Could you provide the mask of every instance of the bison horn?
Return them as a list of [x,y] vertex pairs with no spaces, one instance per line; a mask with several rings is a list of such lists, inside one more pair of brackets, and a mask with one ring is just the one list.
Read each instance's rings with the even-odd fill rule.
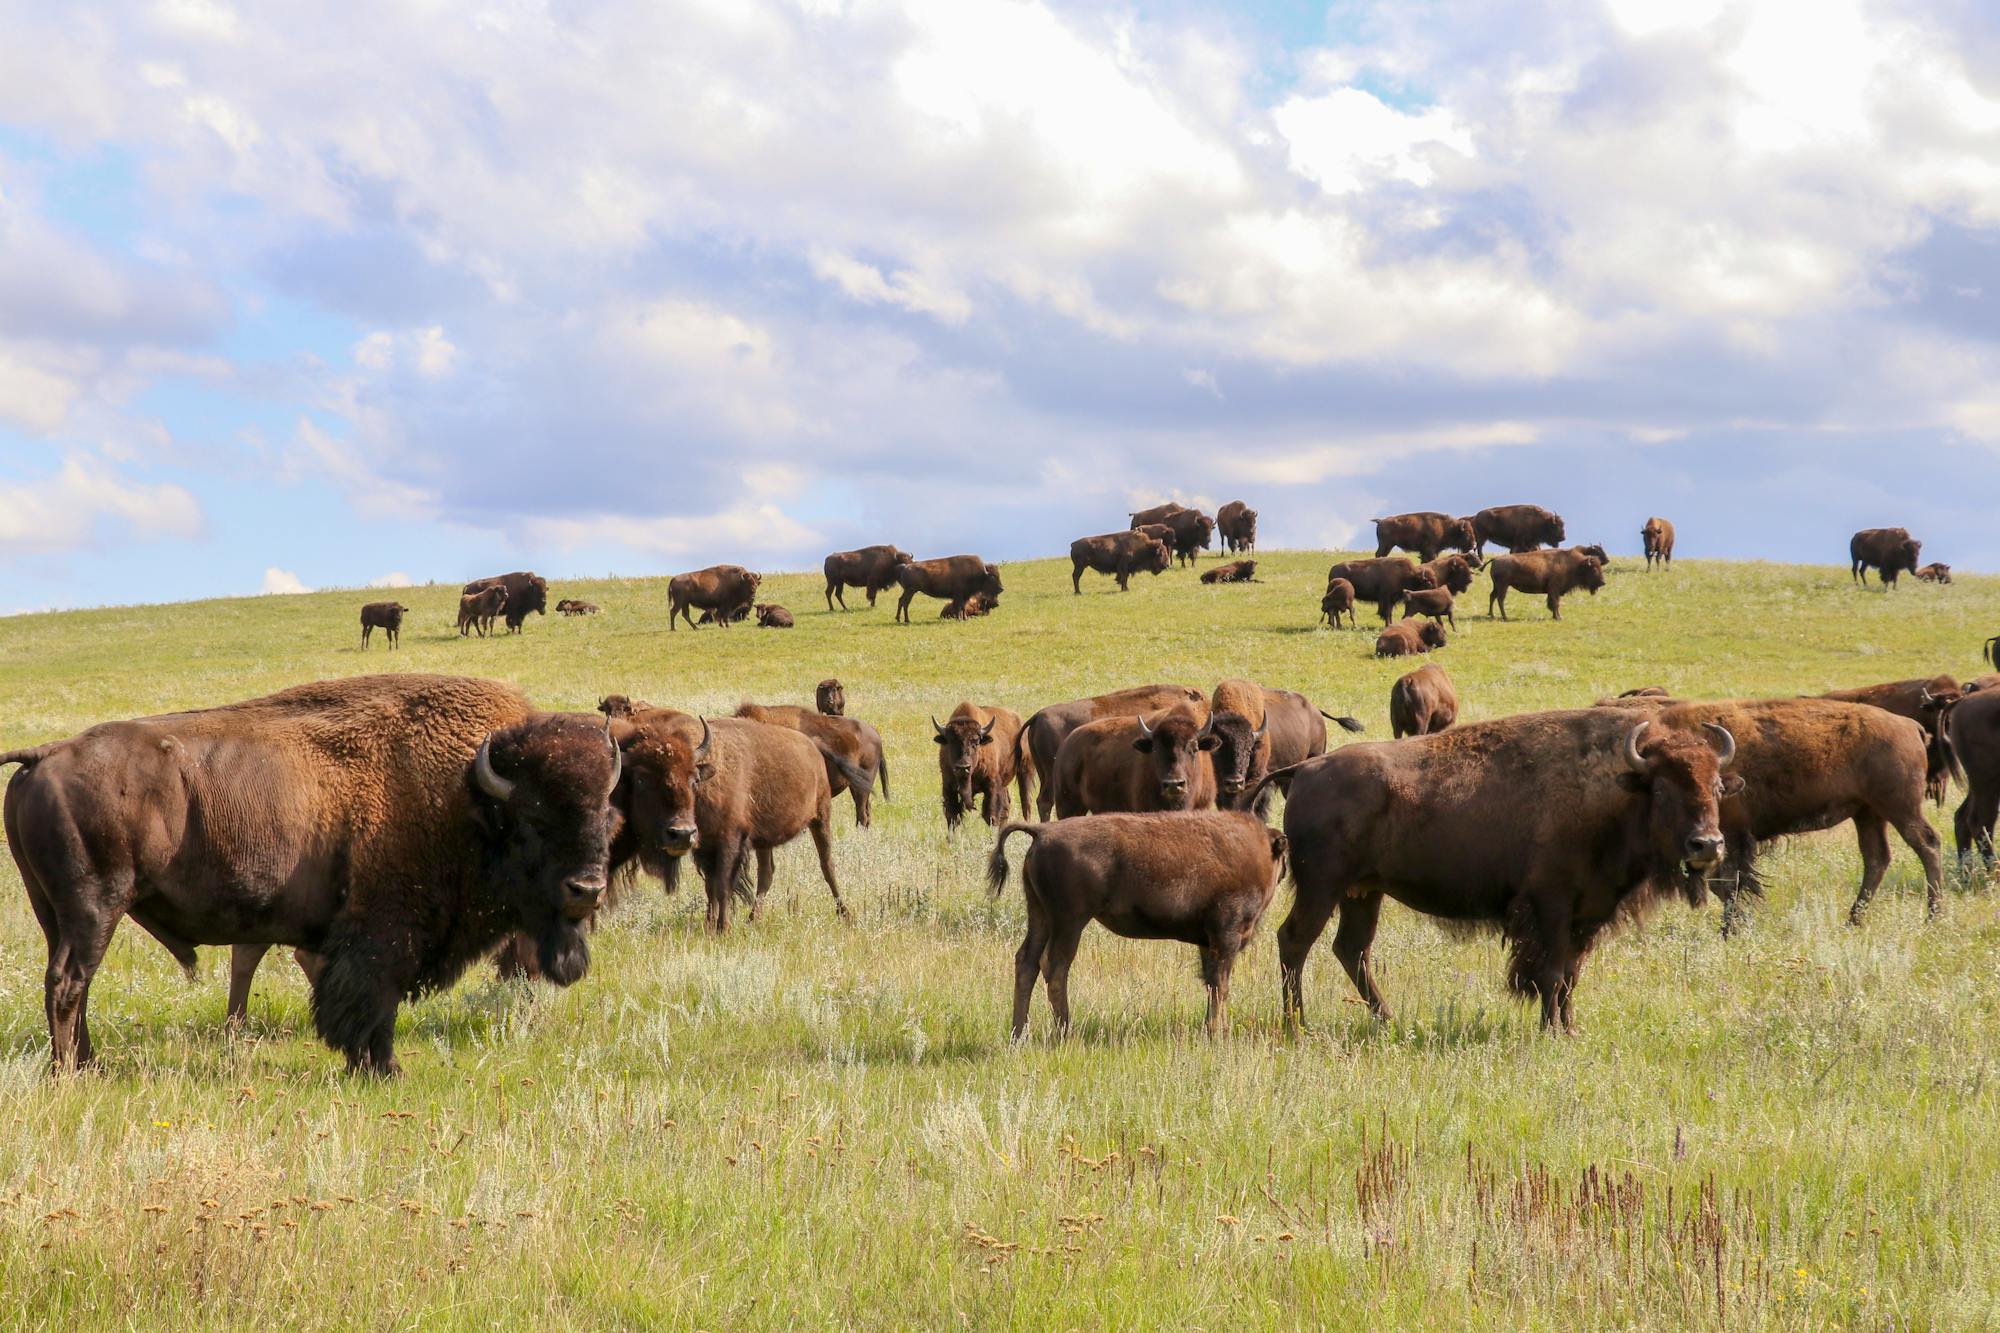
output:
[[935,734],[941,741],[945,735],[945,731],[937,722],[933,714],[929,717],[932,722]]
[[1641,739],[1650,723],[1642,721],[1627,734],[1622,755],[1627,767],[1637,774],[1645,775],[1650,771],[1640,752]]
[[1150,738],[1153,735],[1152,730],[1147,724],[1143,715],[1138,715],[1135,719],[1142,737]]
[[1732,734],[1724,725],[1713,722],[1705,722],[1704,729],[1712,732],[1720,767],[1727,768],[1732,762],[1736,754],[1736,743]]
[[988,723],[981,729],[980,734],[982,741],[990,739],[992,732],[998,719],[990,719]]
[[1266,733],[1268,729],[1268,714],[1260,723],[1253,734],[1253,742],[1262,738]]
[[705,759],[710,751],[711,735],[709,725],[704,717],[700,717],[702,728],[702,738],[693,755],[695,762],[699,763]]
[[498,775],[492,765],[490,755],[490,736],[481,745],[475,757],[474,768],[475,780],[482,791],[495,800],[503,803],[509,800],[516,784]]

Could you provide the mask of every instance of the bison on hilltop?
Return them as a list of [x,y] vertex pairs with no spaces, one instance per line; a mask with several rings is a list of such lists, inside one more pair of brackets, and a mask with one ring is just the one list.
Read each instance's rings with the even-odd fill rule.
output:
[[461,595],[456,631],[464,638],[474,631],[481,637],[486,637],[491,632],[495,619],[502,614],[507,605],[507,594],[504,586],[492,585],[473,593]]
[[1129,525],[1134,531],[1151,524],[1163,524],[1170,515],[1184,511],[1184,507],[1176,502],[1168,501],[1150,508],[1129,513]]
[[699,628],[692,610],[701,609],[707,612],[703,622],[720,624],[724,627],[748,616],[762,577],[739,565],[723,564],[673,576],[668,585],[670,631],[676,629],[676,619],[685,619],[692,631]]
[[1172,549],[1177,563],[1194,564],[1198,550],[1209,549],[1215,528],[1215,520],[1196,509],[1184,509],[1168,516],[1163,522],[1173,533]]
[[1933,562],[1914,571],[1915,577],[1920,581],[1948,585],[1953,582],[1950,566],[1941,562]]
[[1030,764],[1017,745],[1022,727],[1021,719],[1013,711],[995,706],[984,707],[965,701],[957,706],[943,725],[931,718],[939,754],[942,808],[948,831],[956,829],[977,798],[981,817],[989,826],[1006,823],[1010,816],[1008,784],[1017,782],[1023,813],[1027,812],[1033,775]]
[[1538,551],[1495,557],[1487,565],[1492,584],[1489,594],[1489,615],[1506,620],[1506,598],[1509,591],[1544,594],[1553,619],[1561,620],[1560,603],[1565,594],[1580,588],[1594,594],[1605,585],[1603,564],[1595,557],[1571,550]]
[[1482,556],[1487,543],[1497,544],[1514,554],[1534,551],[1543,546],[1560,547],[1566,538],[1565,524],[1560,516],[1540,506],[1528,504],[1515,504],[1482,509],[1472,519],[1475,538],[1474,554]]
[[557,604],[556,609],[558,613],[567,617],[573,617],[600,614],[600,609],[597,604],[579,599],[560,599]]
[[529,571],[517,571],[502,575],[473,580],[462,587],[462,595],[478,593],[490,587],[504,588],[504,615],[508,633],[521,633],[527,615],[531,613],[547,615],[547,580]]
[[872,609],[880,592],[894,585],[896,568],[911,562],[913,556],[893,545],[874,545],[854,550],[829,554],[823,563],[827,609],[832,612],[837,598],[841,610],[847,610],[843,594],[848,587],[864,589],[868,606]]
[[1447,637],[1443,628],[1434,621],[1406,619],[1388,626],[1379,634],[1373,654],[1378,657],[1394,657],[1423,654],[1447,646]]
[[696,622],[697,625],[732,624],[742,623],[750,619],[754,609],[753,605],[746,604],[725,611],[705,610]]
[[1652,570],[1657,562],[1662,569],[1671,568],[1675,539],[1674,525],[1668,520],[1657,517],[1649,517],[1640,531],[1648,572]]
[[1479,545],[1472,519],[1430,511],[1422,511],[1375,519],[1378,558],[1386,557],[1398,548],[1416,554],[1419,560],[1426,563],[1436,560],[1447,547],[1470,553],[1477,552]]
[[372,630],[382,628],[390,648],[394,649],[399,646],[400,633],[403,617],[410,609],[398,601],[366,603],[360,611],[361,643],[364,650],[369,647]]
[[1134,531],[1123,531],[1078,539],[1071,544],[1073,594],[1080,595],[1080,582],[1083,572],[1089,570],[1114,577],[1119,592],[1128,591],[1130,575],[1140,572],[1158,575],[1170,567],[1172,557],[1168,548],[1156,540]]
[[764,628],[793,628],[795,624],[793,616],[785,607],[775,604],[757,604],[754,608],[758,626]]
[[1200,691],[1184,686],[1154,683],[1044,707],[1027,718],[1016,747],[1026,751],[1026,760],[1042,784],[1037,797],[1037,817],[1044,820],[1050,819],[1055,797],[1053,779],[1060,747],[1072,732],[1089,721],[1112,717],[1127,717],[1161,710],[1184,704],[1206,711],[1207,699]]
[[1115,811],[1135,812],[1206,809],[1215,805],[1216,778],[1210,754],[1218,742],[1204,708],[1179,705],[1151,716],[1107,717],[1080,725],[1064,740],[1047,783],[1054,788],[1054,802],[1058,818]]
[[977,555],[964,554],[902,564],[895,569],[895,577],[902,589],[894,618],[903,623],[909,623],[909,605],[918,593],[961,606],[957,619],[965,620],[964,604],[977,593],[985,593],[995,598],[1004,591],[998,566],[987,562]]
[[1255,577],[1257,560],[1239,560],[1222,564],[1202,573],[1199,580],[1205,585],[1258,582]]
[[1867,568],[1875,567],[1885,588],[1895,587],[1901,572],[1915,572],[1920,558],[1921,542],[1912,538],[1906,529],[1899,527],[1863,530],[1855,533],[1850,542],[1851,578],[1865,587]]
[[1331,566],[1328,572],[1328,586],[1330,590],[1334,580],[1343,579],[1352,585],[1356,602],[1374,604],[1385,626],[1393,619],[1393,610],[1408,591],[1437,586],[1437,574],[1419,567],[1405,556],[1393,556],[1344,561]]
[[1458,699],[1454,685],[1443,668],[1433,663],[1425,665],[1399,678],[1392,687],[1389,706],[1392,734],[1396,738],[1426,735],[1445,730],[1456,722]]
[[1223,539],[1225,550],[1233,554],[1255,550],[1258,513],[1238,499],[1223,504],[1218,510],[1215,519],[1218,531]]

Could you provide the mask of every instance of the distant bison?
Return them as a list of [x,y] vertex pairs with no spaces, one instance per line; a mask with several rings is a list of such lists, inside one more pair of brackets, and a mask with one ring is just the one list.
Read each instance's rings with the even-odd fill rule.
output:
[[1405,594],[1402,610],[1405,617],[1422,616],[1435,620],[1442,619],[1447,620],[1454,631],[1458,628],[1455,620],[1453,596],[1449,590],[1443,588],[1413,590]]
[[1352,585],[1356,602],[1374,604],[1385,626],[1392,619],[1394,606],[1411,590],[1437,586],[1437,575],[1421,568],[1406,557],[1393,556],[1384,558],[1350,560],[1334,564],[1328,571],[1329,589],[1335,579],[1344,579]]
[[754,609],[759,627],[770,628],[794,628],[794,619],[790,612],[782,605],[772,604],[757,604]]
[[974,618],[988,615],[998,608],[999,598],[997,594],[979,592],[962,601],[948,602],[940,610],[939,619],[959,619]]
[[1662,569],[1671,567],[1675,540],[1674,525],[1668,520],[1657,517],[1649,517],[1641,530],[1641,534],[1648,572],[1653,570],[1656,560]]
[[844,714],[846,698],[843,683],[836,678],[828,678],[819,682],[816,688],[816,706],[819,712],[825,715],[837,717]]
[[911,555],[892,545],[874,545],[854,550],[829,554],[823,562],[827,607],[830,612],[838,598],[841,610],[846,610],[844,592],[848,587],[863,588],[870,608],[874,607],[878,593],[894,585],[896,568],[911,561]]
[[1406,619],[1386,627],[1378,637],[1374,651],[1376,657],[1391,657],[1423,654],[1447,645],[1445,630],[1434,621],[1420,621],[1413,619]]
[[1061,745],[1072,732],[1088,722],[1109,717],[1123,717],[1170,708],[1184,703],[1206,712],[1207,698],[1199,691],[1182,685],[1150,684],[1048,706],[1031,715],[1024,724],[1018,748],[1024,750],[1043,787],[1037,797],[1037,817],[1048,820],[1054,805],[1053,778]]
[[1943,584],[1953,583],[1950,566],[1941,562],[1932,562],[1915,571],[1915,577],[1921,581]]
[[983,707],[968,702],[961,702],[942,726],[931,718],[939,753],[942,809],[948,830],[956,828],[977,799],[981,817],[989,826],[1004,823],[1010,818],[1009,783],[1017,783],[1024,814],[1029,802],[1032,773],[1017,744],[1022,727],[1021,719],[1013,711],[995,706]]
[[563,599],[558,601],[556,609],[559,614],[569,617],[599,614],[600,608],[595,603],[577,599]]
[[504,587],[494,585],[461,596],[457,625],[458,632],[463,638],[474,630],[481,638],[490,634],[494,620],[504,611],[507,604],[507,595]]
[[725,626],[746,616],[761,582],[761,576],[739,565],[723,564],[677,575],[669,583],[669,629],[674,631],[676,618],[685,618],[691,630],[699,628],[691,611],[698,608],[708,611],[714,620]]
[[462,594],[477,593],[489,587],[498,586],[505,590],[504,618],[509,633],[520,633],[528,613],[545,615],[547,610],[547,580],[529,571],[517,571],[498,576],[473,580],[462,587]]
[[976,555],[963,554],[897,565],[894,576],[903,590],[896,611],[897,621],[909,623],[909,605],[918,593],[960,605],[959,620],[966,619],[963,604],[978,592],[997,596],[1004,591],[998,567]]
[[1453,548],[1473,553],[1480,547],[1472,519],[1430,511],[1422,511],[1376,519],[1377,558],[1385,557],[1398,548],[1415,553],[1422,562],[1434,561],[1445,548]]
[[1561,620],[1560,603],[1565,594],[1580,588],[1594,595],[1605,583],[1602,563],[1595,557],[1571,550],[1530,552],[1496,557],[1487,565],[1492,584],[1489,594],[1489,617],[1498,610],[1499,619],[1506,620],[1505,602],[1508,591],[1544,594],[1553,619]]
[[1472,518],[1475,540],[1474,553],[1482,555],[1488,543],[1496,544],[1515,554],[1537,550],[1541,546],[1560,546],[1567,537],[1562,517],[1542,507],[1528,504],[1515,504],[1482,509]]
[[1218,531],[1223,539],[1225,551],[1235,553],[1253,551],[1256,544],[1257,511],[1248,508],[1244,501],[1225,502],[1218,510],[1215,519]]
[[1453,553],[1439,556],[1418,566],[1419,572],[1430,576],[1431,586],[1444,588],[1454,596],[1464,595],[1472,586],[1474,570],[1482,568],[1465,555]]
[[1427,664],[1397,679],[1391,690],[1389,707],[1392,735],[1396,738],[1425,735],[1445,730],[1456,722],[1458,699],[1454,685],[1443,668],[1435,664]]
[[1169,549],[1158,541],[1132,530],[1076,539],[1071,545],[1073,593],[1080,594],[1081,575],[1088,570],[1112,576],[1120,592],[1129,591],[1129,578],[1133,573],[1146,572],[1156,576],[1170,567],[1172,557]]
[[391,649],[398,647],[402,618],[410,609],[398,601],[366,603],[360,611],[361,641],[363,649],[369,648],[372,631],[377,628],[381,628]]
[[1164,523],[1174,534],[1172,549],[1177,563],[1194,563],[1197,550],[1209,549],[1216,521],[1198,510],[1184,509],[1166,517]]
[[1115,811],[1135,812],[1204,809],[1214,806],[1217,789],[1210,753],[1218,743],[1205,709],[1182,704],[1149,716],[1112,717],[1084,723],[1063,740],[1053,771],[1045,780],[1053,787],[1058,818]]
[[1129,513],[1129,526],[1135,530],[1149,524],[1163,524],[1170,515],[1184,511],[1184,507],[1177,503],[1169,501],[1143,510]]
[[1355,627],[1355,589],[1351,582],[1343,578],[1329,579],[1321,604],[1321,620],[1328,623],[1334,628],[1340,628],[1340,617],[1344,613],[1348,618],[1350,628]]
[[1905,528],[1865,529],[1855,533],[1850,542],[1851,578],[1865,586],[1867,568],[1876,567],[1884,587],[1895,587],[1901,572],[1916,572],[1922,543],[1912,538]]
[[1204,572],[1200,577],[1200,581],[1205,584],[1247,583],[1256,582],[1257,560],[1239,560],[1223,564]]

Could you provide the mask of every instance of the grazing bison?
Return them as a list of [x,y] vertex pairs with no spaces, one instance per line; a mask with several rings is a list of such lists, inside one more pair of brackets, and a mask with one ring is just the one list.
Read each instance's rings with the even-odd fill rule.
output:
[[[878,781],[885,800],[890,798],[885,752],[880,734],[871,724],[858,719],[828,716],[821,712],[790,705],[760,705],[744,702],[738,708],[735,716],[799,731],[823,751],[830,795],[836,797],[851,790],[857,826],[872,827],[872,793]],[[857,781],[851,776],[858,772],[864,780]]]
[[505,589],[504,617],[509,633],[521,633],[527,614],[532,613],[545,615],[547,610],[547,580],[529,571],[515,571],[507,574],[474,580],[463,586],[461,595],[477,593],[489,587],[497,586]]
[[827,678],[818,683],[815,697],[817,711],[824,715],[836,717],[844,715],[846,698],[843,684],[836,678]]
[[757,604],[754,608],[758,626],[765,628],[794,628],[794,620],[791,614],[785,607],[775,604]]
[[1876,567],[1884,588],[1896,586],[1900,572],[1913,572],[1917,569],[1922,542],[1912,539],[1906,528],[1865,529],[1855,533],[1850,542],[1851,578],[1865,586],[1867,568]]
[[1065,740],[1045,780],[1054,788],[1054,802],[1058,818],[1115,811],[1139,812],[1212,808],[1216,798],[1216,778],[1210,753],[1218,743],[1204,707],[1181,704],[1152,715],[1104,718],[1078,726]]
[[1020,716],[1010,710],[961,702],[941,727],[933,716],[934,740],[938,743],[942,809],[948,830],[955,830],[977,797],[982,818],[989,826],[1006,822],[1010,816],[1008,784],[1017,782],[1024,814],[1028,806],[1032,774],[1017,744],[1022,727]]
[[997,594],[979,592],[962,601],[948,602],[940,610],[939,619],[964,619],[985,616],[997,609],[999,599]]
[[1953,581],[1949,565],[1939,562],[1934,562],[1914,571],[1915,577],[1920,581],[1951,585]]
[[1436,560],[1444,549],[1452,548],[1471,553],[1480,549],[1472,518],[1451,516],[1431,510],[1375,519],[1378,559],[1400,549],[1414,553],[1425,563]]
[[1156,576],[1170,567],[1172,557],[1168,547],[1137,532],[1128,530],[1078,539],[1071,544],[1073,594],[1080,595],[1081,574],[1087,569],[1114,577],[1119,591],[1128,591],[1129,578],[1133,573],[1146,572]]
[[1217,529],[1223,539],[1225,550],[1232,553],[1254,551],[1256,542],[1256,526],[1258,514],[1241,501],[1229,501],[1220,506],[1215,517]]
[[1257,560],[1238,560],[1223,564],[1202,573],[1199,580],[1204,584],[1248,583],[1259,581],[1255,578]]
[[1137,530],[1149,524],[1164,524],[1170,515],[1184,511],[1184,507],[1177,503],[1169,501],[1156,506],[1129,514],[1129,525],[1132,529]]
[[1817,697],[1872,705],[1919,723],[1926,733],[1927,789],[1933,800],[1941,805],[1952,776],[1959,776],[1957,760],[1952,751],[1946,719],[1964,693],[1956,679],[1946,674],[1928,678],[1915,678],[1827,692]]
[[[1086,723],[1103,718],[1132,716],[1170,708],[1183,703],[1205,710],[1206,698],[1201,692],[1185,686],[1150,684],[1048,706],[1031,715],[1024,724],[1016,750],[1026,750],[1028,768],[1043,784],[1037,798],[1037,817],[1046,821],[1051,815],[1055,797],[1053,778],[1061,745],[1073,731]],[[1023,761],[1017,758],[1017,771]]]
[[1404,595],[1401,613],[1406,617],[1425,616],[1434,620],[1444,619],[1449,622],[1453,630],[1457,630],[1452,592],[1445,588],[1412,590]]
[[1164,523],[1173,533],[1171,547],[1177,563],[1195,564],[1197,551],[1209,548],[1215,528],[1215,520],[1195,509],[1183,509],[1166,517]]
[[504,587],[493,585],[474,593],[462,594],[458,613],[457,630],[461,637],[466,636],[475,629],[480,637],[485,637],[491,632],[494,620],[505,610],[508,596]]
[[895,568],[912,561],[911,555],[892,545],[874,545],[855,550],[830,554],[823,562],[827,608],[831,612],[838,597],[840,609],[845,610],[844,592],[849,586],[864,589],[870,609],[874,607],[878,593],[895,584]]
[[1444,669],[1434,664],[1428,664],[1398,678],[1391,690],[1389,707],[1392,735],[1398,739],[1441,732],[1454,724],[1457,718],[1458,702],[1455,686]]
[[1219,682],[1209,701],[1209,727],[1217,743],[1210,756],[1217,782],[1216,803],[1220,808],[1250,810],[1262,819],[1272,799],[1271,788],[1261,785],[1268,774],[1297,764],[1327,751],[1326,720],[1332,720],[1350,733],[1364,730],[1358,719],[1326,713],[1300,693],[1267,688],[1247,679],[1233,678]]
[[1347,615],[1350,629],[1358,624],[1355,614],[1355,589],[1351,582],[1343,578],[1329,579],[1321,604],[1321,620],[1330,624],[1332,628],[1340,629],[1340,618],[1343,613]]
[[674,631],[676,618],[685,618],[691,630],[699,628],[691,611],[699,607],[711,614],[703,620],[712,619],[726,628],[733,620],[744,619],[753,603],[762,576],[739,565],[723,564],[674,576],[669,583],[669,629]]
[[1447,638],[1444,629],[1434,621],[1421,621],[1414,619],[1405,619],[1388,626],[1379,634],[1373,654],[1378,657],[1393,657],[1422,654],[1446,646]]
[[1419,572],[1430,576],[1430,586],[1444,588],[1455,597],[1463,595],[1470,589],[1475,571],[1481,567],[1464,555],[1454,553],[1444,555],[1418,566]]
[[397,601],[366,603],[360,611],[361,643],[364,650],[368,648],[373,630],[379,628],[383,630],[390,649],[394,649],[399,646],[400,631],[403,616],[411,609]]
[[1640,532],[1648,571],[1653,570],[1656,560],[1662,569],[1669,568],[1672,562],[1675,539],[1674,525],[1669,521],[1658,517],[1649,517]]
[[1544,594],[1553,619],[1561,620],[1560,603],[1565,594],[1582,587],[1593,595],[1605,584],[1603,564],[1596,558],[1570,549],[1497,556],[1486,565],[1493,585],[1489,593],[1489,618],[1498,610],[1499,619],[1506,620],[1506,595],[1510,590]]
[[1278,938],[1285,1013],[1293,1023],[1303,1020],[1303,965],[1333,912],[1341,914],[1332,949],[1376,1017],[1390,1014],[1371,972],[1370,951],[1385,894],[1420,912],[1458,922],[1498,927],[1512,945],[1508,982],[1516,993],[1539,997],[1544,1027],[1571,1030],[1573,994],[1586,959],[1606,926],[1641,914],[1652,900],[1676,889],[1693,905],[1701,901],[1700,875],[1724,855],[1719,804],[1745,784],[1728,771],[1738,747],[1727,729],[1672,725],[1617,710],[1589,710],[1518,715],[1400,741],[1348,745],[1304,766],[1293,779],[1285,814],[1296,894]]
[[1406,557],[1393,557],[1351,560],[1334,564],[1328,571],[1328,588],[1337,579],[1344,579],[1352,585],[1357,602],[1374,604],[1385,626],[1392,619],[1394,606],[1411,590],[1437,586],[1437,574],[1420,568]]
[[600,608],[595,603],[577,599],[560,599],[556,606],[557,613],[569,617],[600,614]]
[[1993,833],[1996,815],[2000,815],[2000,690],[1984,688],[1971,692],[1948,716],[1947,723],[1953,748],[1962,761],[1968,792],[1954,814],[1955,847],[1961,862],[1976,849],[1986,867],[1991,868],[1995,860]]
[[1540,506],[1525,504],[1515,504],[1482,509],[1472,519],[1475,541],[1473,553],[1482,556],[1487,543],[1494,543],[1515,554],[1534,551],[1543,546],[1559,547],[1567,537],[1562,517]]
[[1005,844],[1014,833],[1027,834],[1032,844],[1021,865],[1028,929],[1016,956],[1012,1036],[1023,1037],[1037,973],[1046,977],[1049,1002],[1059,1033],[1069,1029],[1068,976],[1083,929],[1094,920],[1126,938],[1178,940],[1198,947],[1208,999],[1207,1030],[1212,1037],[1225,1030],[1230,976],[1236,956],[1248,945],[1283,875],[1287,838],[1251,817],[1231,812],[1189,812],[1166,814],[1113,814],[1049,824],[1007,823],[1001,828],[988,864],[988,885],[996,898],[1008,878]]
[[895,569],[895,578],[903,590],[896,611],[896,620],[909,624],[909,605],[918,593],[959,605],[958,620],[966,619],[965,603],[976,594],[983,593],[996,597],[1004,591],[998,567],[975,555],[963,554],[949,557],[902,564]]
[[288,944],[318,957],[310,973],[315,1030],[358,1071],[394,1074],[393,1025],[402,999],[448,986],[473,962],[516,929],[535,938],[543,971],[565,986],[583,977],[590,959],[581,927],[605,889],[614,817],[607,801],[619,777],[619,755],[594,718],[536,712],[516,689],[495,682],[408,674],[318,682],[230,706],[101,724],[69,739],[0,755],[0,764],[19,763],[4,803],[6,836],[48,945],[45,999],[55,1066],[65,1068],[95,1059],[85,1008],[91,983],[120,918],[128,915],[191,969],[198,944],[242,946],[232,976],[232,1008],[239,1010],[257,959],[271,944]]

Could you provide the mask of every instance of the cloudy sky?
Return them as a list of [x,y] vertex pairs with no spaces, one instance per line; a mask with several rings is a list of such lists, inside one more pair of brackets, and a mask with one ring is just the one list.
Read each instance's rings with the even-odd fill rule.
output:
[[2000,22],[1988,4],[1666,0],[1203,4],[1188,0],[729,0],[239,5],[213,0],[67,6],[0,0],[0,611],[465,576],[524,565],[552,574],[669,572],[719,560],[807,569],[828,549],[887,539],[925,554],[1045,555],[1157,498],[1251,500],[1269,545],[1335,545],[1382,512],[1538,500],[1566,513],[1572,537],[1630,550],[1647,512],[1676,518],[1684,554],[1840,561],[1855,527],[1905,523],[1952,564],[2000,570]]

